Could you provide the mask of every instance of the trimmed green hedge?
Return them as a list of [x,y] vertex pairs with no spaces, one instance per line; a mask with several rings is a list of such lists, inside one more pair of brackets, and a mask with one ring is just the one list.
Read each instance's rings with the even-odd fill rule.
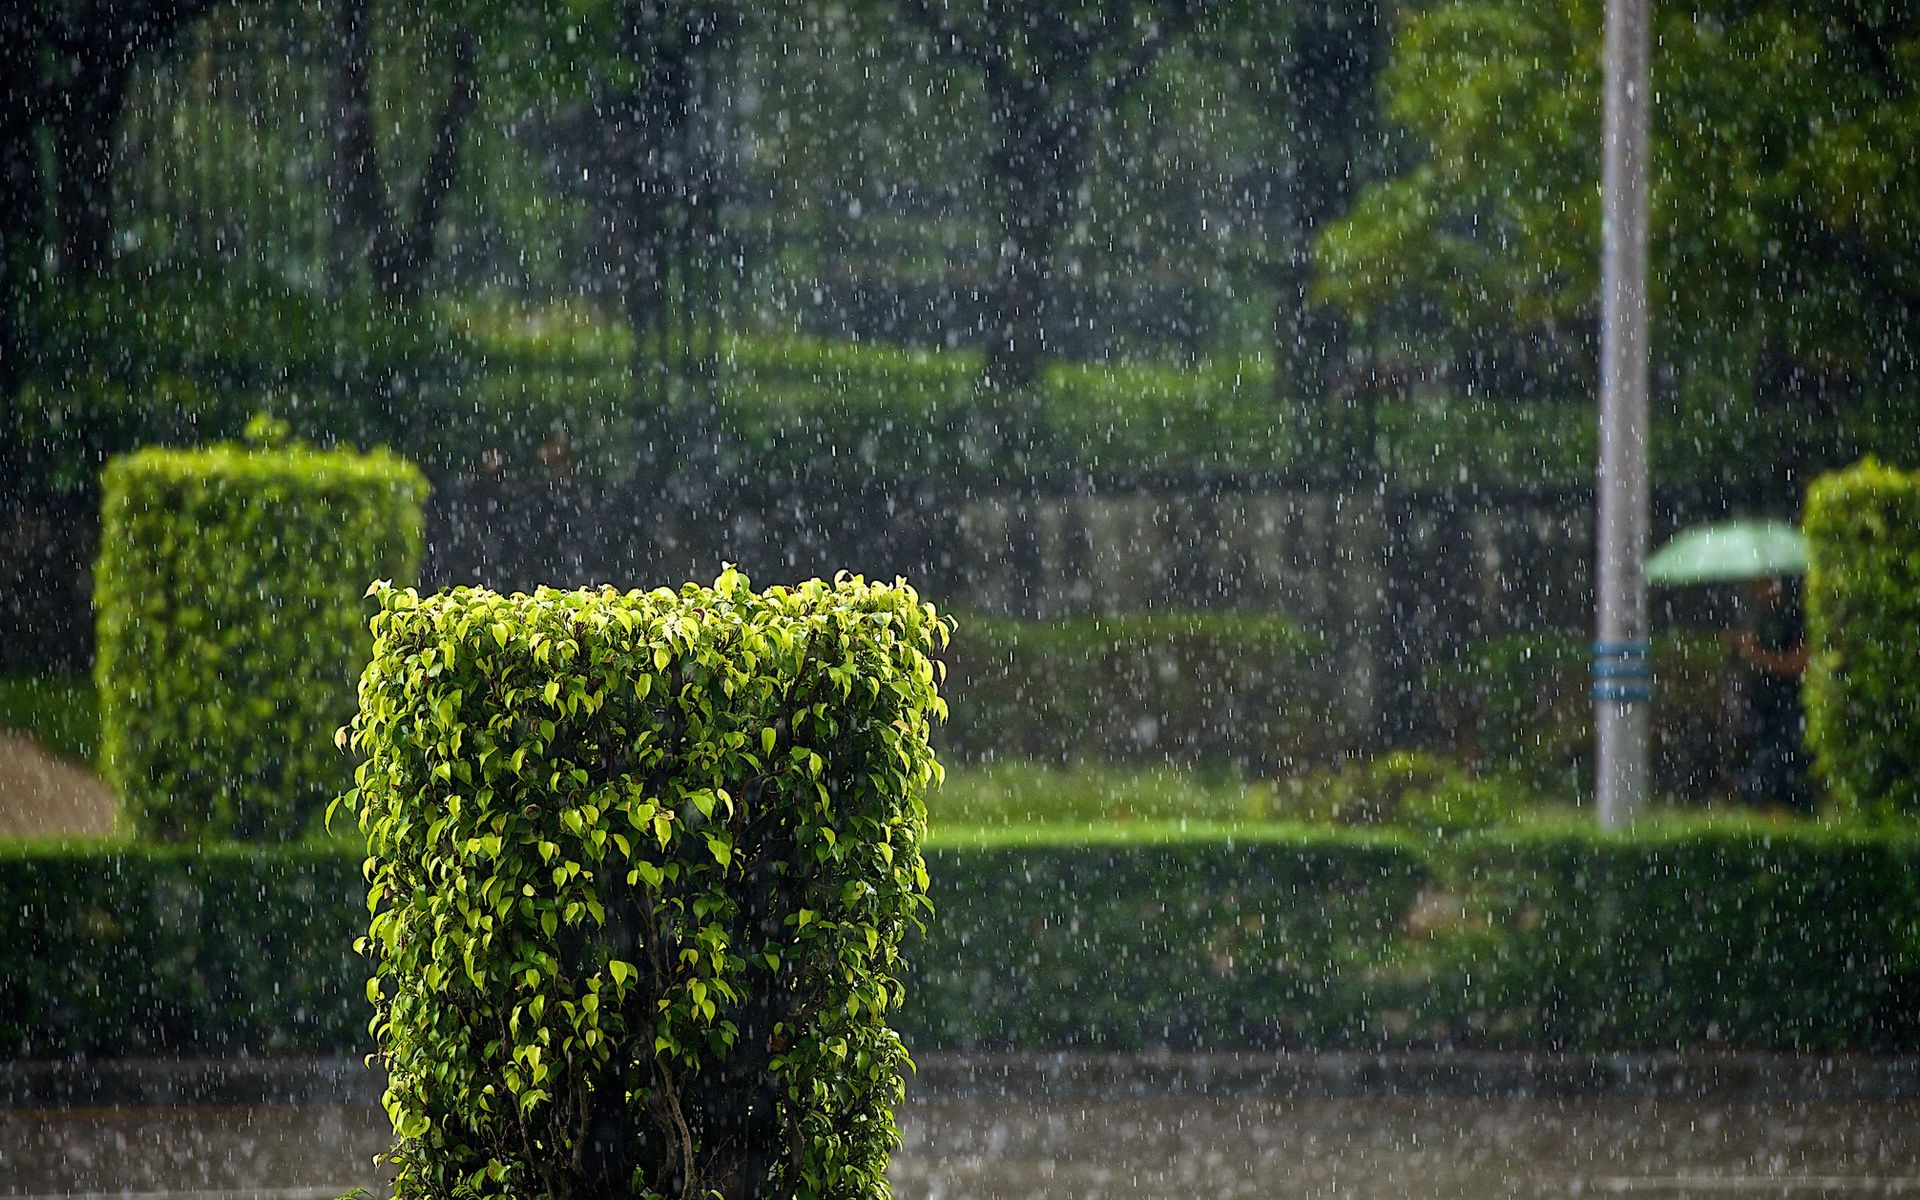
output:
[[325,845],[181,847],[98,844],[0,844],[0,908],[8,935],[0,939],[0,1058],[139,1057],[158,1054],[325,1053],[367,1049],[364,963],[352,951],[352,935],[364,925],[366,909],[360,854]]
[[1814,755],[1814,767],[1832,800],[1845,809],[1882,817],[1920,815],[1920,472],[1899,471],[1870,459],[1815,480],[1808,492],[1805,523],[1809,544],[1807,607],[1810,658],[1804,686],[1808,744]]
[[940,777],[927,738],[940,713],[933,659],[949,628],[909,587],[846,576],[757,592],[730,567],[708,588],[554,591],[509,596],[465,587],[426,597],[384,586],[350,741],[365,758],[347,797],[367,838],[374,1034],[389,1075],[395,1195],[883,1196],[907,1057],[888,1015],[902,1000],[900,947],[926,907],[921,792]]
[[95,588],[102,766],[137,834],[163,840],[278,839],[298,836],[350,781],[349,762],[333,745],[333,732],[353,716],[355,678],[370,644],[363,623],[363,593],[372,579],[411,576],[421,556],[424,479],[413,466],[383,451],[365,454],[225,445],[196,451],[146,450],[112,461],[105,472],[102,539]]
[[958,759],[1022,758],[1058,762],[1170,762],[1282,772],[1335,757],[1347,742],[1334,693],[1339,678],[1323,640],[1282,615],[1197,611],[1039,621],[966,616],[947,654],[952,719],[939,735],[942,749]]
[[1146,825],[1104,833],[1015,829],[939,840],[927,851],[935,913],[923,943],[910,948],[909,1002],[898,1023],[911,1046],[931,1048],[1130,1048],[1161,1045],[1189,1048],[1346,1044],[1384,1037],[1371,997],[1374,976],[1393,952],[1425,868],[1409,842],[1386,836],[1280,827]]
[[1447,880],[1487,924],[1460,932],[1416,1007],[1424,1024],[1465,1040],[1523,1047],[1660,1050],[1724,1044],[1739,1048],[1820,1051],[1916,1048],[1920,1035],[1920,838],[1914,834],[1696,821],[1611,837],[1580,829],[1504,832],[1476,837],[1442,859]]
[[[913,1049],[1454,1045],[1501,1048],[1652,1051],[1717,1046],[1756,1050],[1920,1050],[1920,834],[1697,820],[1610,837],[1577,827],[1481,833],[1436,847],[1365,831],[1130,823],[1107,831],[1016,829],[938,835],[926,849],[935,913],[925,938],[908,942],[907,1002],[890,1016]],[[227,847],[209,854],[109,845],[70,848],[15,846],[0,851],[0,912],[19,915],[15,934],[0,943],[0,1056],[368,1050],[365,968],[346,948],[366,921],[358,851],[303,847]]]

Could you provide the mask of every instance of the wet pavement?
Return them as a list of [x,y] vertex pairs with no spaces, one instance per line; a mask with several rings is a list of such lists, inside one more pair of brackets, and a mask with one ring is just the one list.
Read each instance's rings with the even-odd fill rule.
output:
[[[1220,1099],[1072,1100],[915,1100],[900,1113],[906,1142],[893,1173],[900,1200],[1189,1200],[1194,1197],[1279,1197],[1321,1200],[1483,1200],[1586,1196],[1721,1197],[1920,1196],[1920,1102],[1737,1102],[1627,1099],[1513,1100],[1370,1098],[1302,1100],[1244,1097]],[[372,1160],[388,1136],[378,1108],[328,1105],[0,1111],[0,1196],[330,1199],[355,1186],[378,1187]]]

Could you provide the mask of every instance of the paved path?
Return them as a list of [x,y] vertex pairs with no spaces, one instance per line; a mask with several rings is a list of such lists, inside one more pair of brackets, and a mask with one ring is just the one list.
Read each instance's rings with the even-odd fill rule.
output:
[[[1813,1197],[1920,1197],[1920,1106],[1912,1102],[1761,1102],[1600,1098],[1519,1100],[1400,1097],[1313,1099],[1167,1097],[1148,1100],[909,1100],[900,1113],[905,1142],[891,1172],[899,1200],[1562,1200],[1567,1197],[1626,1196],[1807,1200]],[[377,1189],[381,1176],[370,1163],[389,1135],[379,1106],[0,1110],[0,1198],[66,1200],[111,1196],[149,1200],[325,1200],[357,1185]]]
[[43,748],[35,739],[12,731],[0,730],[0,838],[106,837],[114,831],[117,805],[111,789],[85,765]]

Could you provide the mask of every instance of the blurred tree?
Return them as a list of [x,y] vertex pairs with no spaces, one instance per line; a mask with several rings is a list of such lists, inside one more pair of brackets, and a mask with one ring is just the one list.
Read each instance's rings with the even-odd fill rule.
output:
[[[67,272],[90,276],[106,269],[112,252],[112,179],[120,120],[135,67],[148,56],[170,45],[180,32],[216,5],[219,0],[7,0],[0,4],[0,306],[0,398],[12,397],[23,380],[29,356],[22,329],[27,282],[47,256],[49,231],[53,265]],[[0,478],[17,487],[25,480],[17,430],[0,430]]]
[[1343,383],[1350,337],[1345,314],[1313,297],[1313,243],[1323,229],[1347,213],[1360,190],[1380,173],[1385,158],[1376,81],[1385,58],[1387,18],[1382,0],[1327,0],[1264,14],[1264,19],[1240,23],[1207,42],[1208,53],[1226,61],[1267,128],[1266,273],[1276,292],[1273,328],[1274,385],[1276,400],[1318,408]]
[[721,211],[733,187],[723,91],[745,19],[745,8],[735,0],[600,0],[575,6],[573,80],[553,79],[527,130],[545,160],[548,182],[557,192],[586,199],[596,211],[613,264],[612,273],[632,340],[642,454],[657,461],[697,459],[713,445],[713,397],[701,385],[716,368],[725,273]]
[[1044,357],[1043,322],[1059,242],[1084,188],[1092,134],[1140,84],[1167,49],[1227,7],[1227,0],[1109,0],[1105,2],[1028,4],[1017,0],[984,0],[968,4],[897,0],[900,14],[938,56],[981,73],[986,113],[995,135],[986,168],[999,232],[998,259],[988,311],[985,383],[997,393],[1021,392],[1037,382]]
[[[1689,387],[1741,406],[1760,398],[1828,408],[1851,395],[1899,382],[1916,366],[1920,284],[1920,8],[1893,0],[1765,0],[1755,3],[1713,2],[1658,9],[1654,40],[1653,261],[1657,356]],[[1456,0],[1411,15],[1398,36],[1385,80],[1390,115],[1425,146],[1425,161],[1364,194],[1350,218],[1327,229],[1318,245],[1324,299],[1357,314],[1378,314],[1410,301],[1436,308],[1469,342],[1543,336],[1590,351],[1598,291],[1602,0]]]
[[465,14],[456,14],[447,33],[449,64],[445,98],[431,122],[428,151],[408,210],[403,212],[390,171],[384,168],[377,140],[373,83],[372,0],[332,0],[338,71],[335,116],[338,144],[336,220],[341,231],[357,238],[376,294],[393,303],[417,300],[433,256],[436,238],[458,172],[463,135],[480,97],[477,70],[479,38]]
[[18,29],[34,42],[27,51],[26,82],[30,113],[51,132],[57,260],[62,269],[85,274],[98,273],[108,264],[112,241],[111,187],[118,129],[134,70],[144,57],[171,44],[186,27],[212,9],[219,0],[101,0],[54,2],[16,4]]

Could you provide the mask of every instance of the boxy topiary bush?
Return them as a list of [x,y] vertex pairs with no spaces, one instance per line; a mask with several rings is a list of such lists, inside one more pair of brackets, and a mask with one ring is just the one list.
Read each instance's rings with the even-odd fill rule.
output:
[[369,841],[373,1031],[389,1073],[396,1195],[883,1196],[905,1054],[886,1017],[901,1001],[899,945],[925,903],[922,790],[941,774],[927,743],[932,718],[943,714],[932,658],[948,629],[910,588],[846,578],[756,593],[730,568],[712,586],[643,592],[539,590],[529,597],[462,588],[428,598],[384,587],[350,742],[365,757],[347,797]]
[[1846,809],[1879,816],[1920,816],[1920,633],[1920,473],[1902,472],[1870,459],[1819,478],[1809,488],[1805,519],[1809,548],[1807,608],[1810,657],[1804,687],[1808,740],[1816,772],[1832,800]]
[[197,450],[148,449],[111,461],[103,474],[103,532],[96,572],[97,656],[103,767],[136,833],[161,840],[278,839],[301,835],[348,782],[349,763],[331,744],[330,733],[353,714],[353,681],[368,649],[362,595],[370,579],[411,575],[421,555],[424,478],[412,465],[389,454],[223,445]]

